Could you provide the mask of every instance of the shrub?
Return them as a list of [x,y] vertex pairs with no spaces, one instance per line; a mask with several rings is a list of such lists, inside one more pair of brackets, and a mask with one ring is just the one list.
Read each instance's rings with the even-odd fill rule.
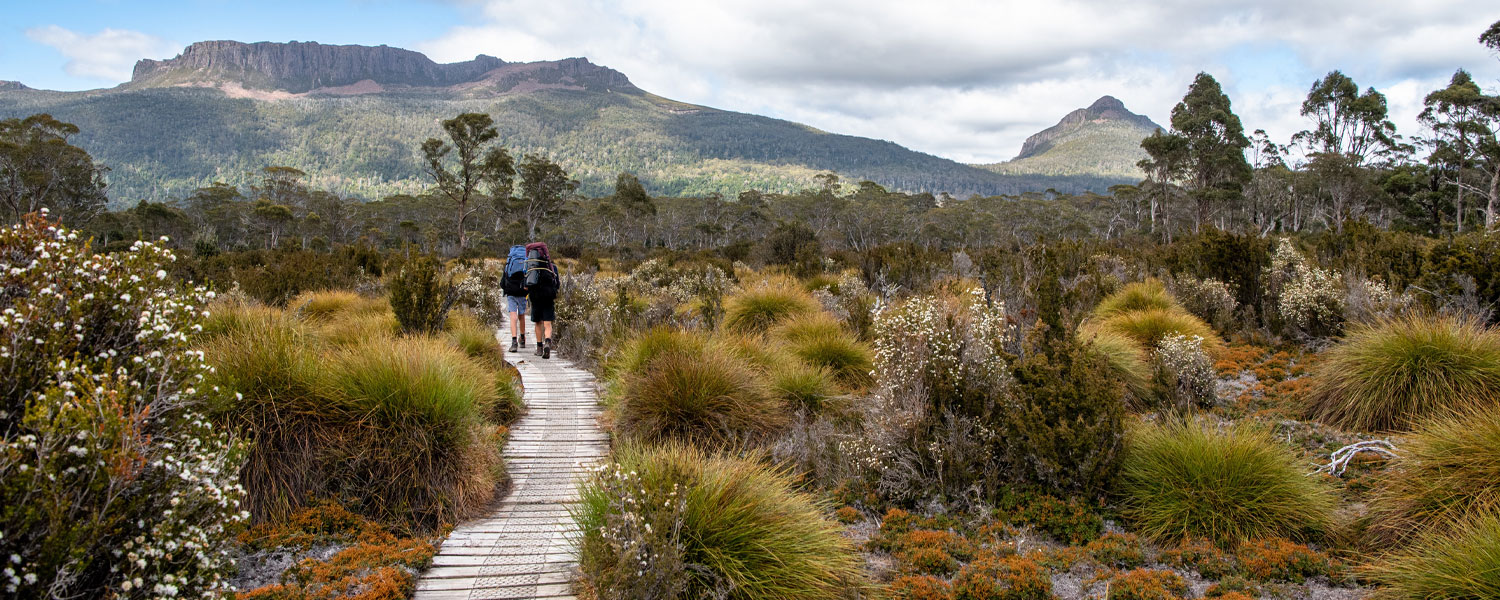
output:
[[1223,545],[1243,540],[1272,536],[1302,536],[1327,524],[1333,504],[1332,495],[1316,480],[1309,477],[1291,450],[1265,434],[1244,427],[1220,428],[1203,422],[1183,421],[1162,424],[1147,424],[1133,430],[1123,458],[1119,487],[1121,514],[1136,525],[1137,530],[1154,540],[1172,542],[1199,536]]
[[[437,550],[430,541],[419,539],[400,539],[374,522],[354,514],[332,502],[321,502],[290,515],[285,521],[258,525],[239,537],[247,549],[275,554],[290,551],[307,556],[280,573],[280,583],[237,593],[237,597],[248,600],[292,599],[317,600],[354,597],[363,600],[398,600],[409,597],[415,590],[416,574],[427,566]],[[330,547],[337,551],[322,558],[314,550]]]
[[1173,280],[1173,292],[1175,297],[1179,298],[1184,310],[1201,318],[1222,331],[1227,330],[1233,323],[1234,315],[1238,305],[1234,292],[1228,284],[1216,279],[1199,279],[1183,276]]
[[1321,362],[1313,369],[1308,414],[1334,426],[1365,431],[1407,431],[1423,418],[1493,408],[1500,403],[1500,334],[1473,322],[1453,319],[1410,316],[1373,326],[1357,328],[1337,346],[1325,353]]
[[1404,541],[1430,527],[1446,527],[1460,520],[1464,515],[1500,498],[1500,413],[1493,410],[1432,421],[1423,426],[1401,447],[1401,451],[1389,467],[1380,475],[1371,500],[1371,532],[1386,542]]
[[1331,567],[1329,558],[1305,546],[1283,538],[1271,538],[1242,542],[1237,549],[1236,553],[1246,575],[1259,581],[1287,581],[1300,583],[1308,578],[1328,574]]
[[970,541],[955,532],[929,529],[915,529],[897,536],[892,545],[894,555],[903,568],[915,573],[935,575],[948,575],[958,568],[960,560],[967,560],[973,557],[974,549]]
[[763,333],[778,323],[793,317],[814,313],[821,307],[806,291],[792,285],[781,283],[769,283],[742,291],[730,297],[725,304],[724,327],[730,331],[741,333]]
[[1393,600],[1411,598],[1500,598],[1500,513],[1491,508],[1474,513],[1448,530],[1431,529],[1420,535],[1412,545],[1384,557],[1365,572],[1369,579],[1380,585],[1371,596],[1379,600]]
[[1345,294],[1341,275],[1335,271],[1319,268],[1300,253],[1288,239],[1282,239],[1271,257],[1266,276],[1269,286],[1273,290],[1277,318],[1293,333],[1311,337],[1322,337],[1339,334],[1343,327]]
[[1225,552],[1211,541],[1200,538],[1189,538],[1181,541],[1177,547],[1168,549],[1161,553],[1160,558],[1162,563],[1175,568],[1196,571],[1205,578],[1218,579],[1232,575],[1240,569],[1234,556]]
[[975,416],[988,413],[1004,396],[1010,384],[1011,376],[1004,345],[1009,329],[1003,304],[988,302],[982,288],[973,287],[959,293],[916,297],[880,314],[876,326],[876,366],[881,385],[907,393],[924,393],[936,414],[947,412]]
[[887,593],[890,600],[949,600],[950,587],[948,583],[940,579],[927,575],[905,575],[897,578],[890,583],[887,589]]
[[1154,374],[1152,366],[1148,364],[1146,354],[1132,339],[1118,333],[1098,330],[1092,330],[1080,335],[1093,353],[1104,359],[1116,378],[1123,382],[1127,393],[1127,401],[1136,409],[1144,409],[1156,394],[1151,387]]
[[964,566],[954,578],[952,584],[952,600],[1049,600],[1053,598],[1050,578],[1042,567],[1030,559],[1013,556],[1001,557],[986,556]]
[[1260,589],[1248,579],[1237,575],[1232,575],[1223,578],[1206,589],[1204,593],[1204,598],[1220,598],[1224,600],[1252,600],[1260,596]]
[[850,506],[845,506],[835,510],[835,516],[839,522],[846,524],[852,524],[858,521],[861,515],[858,510]]
[[202,415],[217,392],[202,382],[207,372],[202,356],[188,346],[211,294],[202,288],[184,288],[166,274],[176,256],[156,244],[138,241],[122,252],[98,256],[72,232],[32,214],[0,231],[0,405],[0,556],[6,557],[0,585],[6,597],[141,597],[147,593],[214,597],[226,591],[233,564],[226,555],[234,531],[248,516],[238,508],[243,491],[233,478],[243,459],[243,450],[226,432],[211,426]]
[[1129,569],[1142,566],[1146,561],[1146,554],[1140,539],[1137,535],[1126,533],[1108,533],[1088,543],[1086,548],[1090,557],[1096,562],[1106,567],[1121,569]]
[[1173,334],[1202,338],[1205,351],[1216,352],[1222,348],[1223,342],[1209,325],[1199,318],[1186,312],[1155,309],[1119,313],[1091,323],[1085,329],[1085,336],[1096,328],[1101,331],[1122,335],[1133,340],[1143,349],[1154,349],[1163,338]]
[[760,436],[780,427],[786,421],[783,406],[755,373],[722,351],[715,350],[696,355],[685,353],[667,353],[657,358],[644,371],[627,375],[624,381],[622,399],[618,407],[619,429],[626,437],[643,440],[683,439],[704,443],[722,442]]
[[1048,534],[1058,541],[1069,544],[1083,544],[1096,538],[1103,532],[1103,518],[1084,503],[1074,500],[1065,501],[1051,496],[1033,493],[1011,493],[1004,494],[996,503],[996,518],[1001,522],[1013,525],[1028,526]]
[[1145,281],[1128,284],[1116,292],[1104,298],[1093,311],[1093,315],[1098,318],[1106,318],[1120,314],[1152,310],[1159,310],[1171,312],[1180,312],[1185,309],[1167,290],[1161,281],[1156,279],[1149,279]]
[[752,460],[710,456],[685,445],[671,444],[653,448],[626,446],[617,450],[613,467],[596,473],[585,483],[576,517],[582,532],[580,566],[583,578],[603,599],[632,598],[705,597],[733,590],[734,598],[835,599],[860,582],[860,559],[838,526],[825,518],[824,507],[794,489],[795,479],[786,472],[767,468]]
[[1046,341],[1014,369],[1013,404],[1002,408],[1003,436],[1006,446],[1007,463],[1016,480],[1033,484],[1059,495],[1091,499],[1102,496],[1114,480],[1123,441],[1124,390],[1104,361],[1071,338]]
[[1157,344],[1154,355],[1156,370],[1155,384],[1166,405],[1183,410],[1195,407],[1204,407],[1212,405],[1216,398],[1217,375],[1213,362],[1204,351],[1202,338],[1171,334],[1162,338]]
[[428,256],[418,256],[404,265],[393,274],[388,284],[391,308],[405,333],[434,333],[443,330],[448,312],[458,298],[456,287],[443,272],[443,267],[435,258]]
[[1189,590],[1187,583],[1179,574],[1167,571],[1138,568],[1116,576],[1111,581],[1107,600],[1173,600],[1187,597]]

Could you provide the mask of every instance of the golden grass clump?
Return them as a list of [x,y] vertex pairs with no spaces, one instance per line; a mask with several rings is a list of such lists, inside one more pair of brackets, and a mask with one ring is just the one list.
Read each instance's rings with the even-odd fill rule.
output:
[[645,368],[624,374],[620,401],[617,407],[619,429],[629,439],[648,440],[680,439],[701,443],[722,443],[757,437],[779,428],[786,420],[783,403],[767,387],[762,377],[727,352],[717,348],[710,348],[700,352],[666,352],[655,358]]
[[315,321],[322,321],[349,315],[376,313],[388,310],[388,303],[376,298],[367,298],[355,292],[347,290],[323,290],[303,293],[290,301],[287,306],[302,318]]
[[1318,480],[1308,476],[1291,449],[1261,431],[1242,426],[1224,427],[1200,421],[1176,421],[1163,424],[1142,424],[1129,433],[1117,486],[1122,514],[1143,535],[1160,542],[1173,543],[1192,538],[1205,538],[1224,546],[1245,540],[1270,537],[1304,538],[1329,524],[1335,498]]
[[1172,334],[1179,334],[1190,337],[1195,336],[1202,338],[1203,349],[1212,355],[1222,349],[1224,343],[1211,326],[1198,317],[1187,312],[1153,308],[1137,311],[1119,312],[1091,324],[1090,328],[1127,337],[1146,350],[1153,350],[1162,339]]
[[1370,501],[1370,532],[1383,542],[1398,543],[1407,541],[1429,529],[1447,530],[1469,514],[1496,505],[1500,498],[1500,412],[1492,410],[1429,421],[1419,428],[1400,448],[1400,453],[1379,477]]
[[[787,600],[833,600],[847,597],[862,585],[861,558],[839,525],[827,518],[827,507],[797,489],[797,477],[783,470],[767,467],[756,460],[710,455],[690,446],[675,443],[657,447],[626,445],[616,451],[614,468],[599,472],[584,485],[581,504],[574,516],[583,532],[580,564],[583,582],[602,599],[649,597],[710,597],[716,590],[733,589],[733,598],[773,598]],[[649,558],[637,554],[642,546],[653,549]],[[641,559],[650,559],[650,569],[641,569]]]
[[825,368],[842,384],[853,389],[864,387],[872,381],[873,358],[871,350],[831,315],[820,311],[791,318],[772,328],[772,336],[784,341],[789,351],[808,365]]
[[1160,280],[1152,278],[1142,282],[1130,283],[1102,300],[1093,311],[1094,317],[1103,319],[1119,314],[1152,310],[1160,310],[1170,312],[1186,312],[1185,308],[1171,294]]
[[724,329],[739,333],[764,333],[776,324],[793,317],[820,311],[820,305],[810,294],[795,285],[777,282],[768,283],[745,290],[728,298],[725,303]]
[[1124,384],[1128,393],[1127,401],[1136,409],[1144,409],[1152,397],[1151,387],[1153,371],[1146,354],[1134,340],[1120,333],[1103,330],[1094,330],[1084,334],[1082,338],[1091,352],[1103,358],[1111,370]]
[[1500,405],[1500,334],[1475,322],[1445,317],[1406,316],[1371,326],[1356,328],[1338,345],[1323,354],[1321,362],[1313,370],[1307,412],[1313,418],[1343,428],[1362,431],[1407,431],[1426,418],[1494,409]]

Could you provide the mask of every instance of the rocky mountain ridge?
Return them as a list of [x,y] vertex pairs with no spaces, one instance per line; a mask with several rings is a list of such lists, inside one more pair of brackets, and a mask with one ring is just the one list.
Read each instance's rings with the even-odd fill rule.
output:
[[540,85],[567,86],[581,89],[636,90],[624,74],[579,58],[531,63],[511,63],[483,54],[470,61],[441,64],[418,52],[386,46],[328,45],[312,42],[266,42],[208,41],[191,44],[175,58],[164,60],[142,59],[135,64],[131,81],[121,86],[130,89],[191,86],[210,87],[227,84],[255,90],[272,90],[298,94],[365,84],[362,90],[377,91],[405,87],[429,88],[474,87],[482,85],[506,91],[530,80]]

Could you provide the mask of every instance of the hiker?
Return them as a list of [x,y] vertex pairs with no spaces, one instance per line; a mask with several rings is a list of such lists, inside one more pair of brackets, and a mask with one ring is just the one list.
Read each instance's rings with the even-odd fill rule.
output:
[[509,251],[503,268],[501,287],[506,299],[512,336],[509,352],[514,353],[526,347],[526,328],[523,320],[527,314],[528,304],[526,284],[526,268],[527,264],[526,245],[513,245]]
[[555,319],[555,299],[560,287],[560,278],[556,267],[551,259],[546,244],[541,241],[525,245],[527,261],[526,287],[531,306],[531,319],[534,324],[535,334],[538,341],[536,354],[545,359],[550,359],[552,344],[551,340],[552,324]]

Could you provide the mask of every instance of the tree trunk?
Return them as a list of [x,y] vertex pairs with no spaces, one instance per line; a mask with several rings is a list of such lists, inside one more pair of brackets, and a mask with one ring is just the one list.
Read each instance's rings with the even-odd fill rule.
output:
[[1486,221],[1485,225],[1487,230],[1494,230],[1497,224],[1497,217],[1496,212],[1500,207],[1500,187],[1500,164],[1496,168],[1492,169],[1488,194],[1488,201],[1486,209]]

